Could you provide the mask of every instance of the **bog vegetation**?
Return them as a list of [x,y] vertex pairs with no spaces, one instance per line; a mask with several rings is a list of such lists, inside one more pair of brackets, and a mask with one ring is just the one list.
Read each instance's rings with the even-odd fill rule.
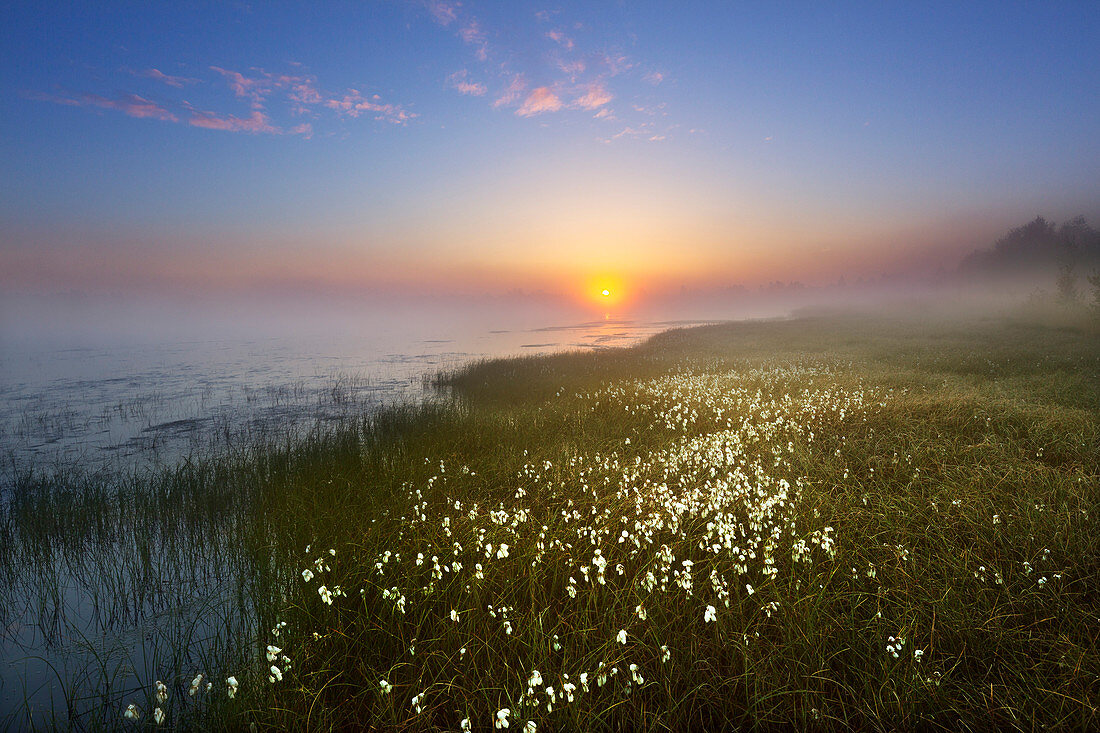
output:
[[[749,727],[1086,729],[1100,726],[1100,539],[1094,529],[1100,510],[1100,335],[1085,319],[1054,324],[1013,318],[924,321],[834,315],[668,331],[633,349],[483,362],[437,378],[452,397],[432,404],[391,409],[302,440],[132,480],[88,478],[89,486],[27,476],[3,520],[8,578],[104,547],[118,547],[115,593],[167,593],[161,574],[208,572],[228,579],[236,613],[214,611],[224,642],[202,655],[174,659],[162,676],[72,723],[84,725],[437,730],[677,730]],[[129,542],[171,548],[175,570],[129,556]]]

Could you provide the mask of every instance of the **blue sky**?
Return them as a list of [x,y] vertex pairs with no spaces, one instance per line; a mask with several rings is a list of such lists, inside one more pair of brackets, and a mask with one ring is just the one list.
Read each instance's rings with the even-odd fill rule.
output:
[[350,3],[14,3],[0,10],[3,110],[0,120],[0,268],[5,289],[34,291],[280,288],[502,292],[517,288],[569,291],[597,276],[611,276],[652,289],[782,279],[827,280],[945,263],[1039,213],[1055,219],[1100,213],[1100,53],[1100,10],[1095,3],[575,3],[382,0]]

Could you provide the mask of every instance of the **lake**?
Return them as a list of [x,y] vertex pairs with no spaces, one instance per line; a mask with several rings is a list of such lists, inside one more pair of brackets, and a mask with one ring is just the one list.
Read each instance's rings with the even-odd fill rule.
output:
[[[99,727],[115,719],[120,701],[149,688],[154,678],[171,679],[182,697],[181,680],[200,669],[211,671],[205,660],[232,639],[254,634],[248,609],[234,608],[235,592],[248,568],[216,542],[194,540],[195,527],[162,527],[138,514],[129,531],[114,525],[99,534],[56,528],[57,518],[27,516],[18,492],[33,483],[28,477],[73,476],[172,466],[184,460],[298,433],[390,404],[441,398],[424,377],[480,358],[629,345],[667,328],[699,321],[668,321],[575,309],[524,307],[503,303],[393,308],[271,308],[262,312],[176,311],[166,306],[61,309],[48,314],[6,307],[0,363],[0,443],[3,447],[0,492],[7,548],[0,562],[0,728],[53,724]],[[209,526],[202,533],[232,535],[231,528]]]

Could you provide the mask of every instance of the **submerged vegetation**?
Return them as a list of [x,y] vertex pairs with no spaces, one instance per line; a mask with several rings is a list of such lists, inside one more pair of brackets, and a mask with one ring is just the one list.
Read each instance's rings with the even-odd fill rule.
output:
[[211,573],[224,599],[198,615],[215,644],[194,655],[181,631],[175,656],[142,667],[146,678],[95,710],[56,716],[78,727],[167,725],[239,728],[398,728],[408,730],[669,730],[762,727],[1092,728],[1100,724],[1100,541],[1094,531],[1100,497],[1100,337],[1087,322],[1062,324],[1003,319],[927,322],[837,316],[673,329],[635,348],[482,362],[439,377],[452,399],[379,411],[283,445],[136,478],[24,479],[2,517],[3,588],[37,582],[44,607],[51,603],[46,569],[72,577],[113,572],[109,602],[126,606],[125,594],[183,595],[196,574]]

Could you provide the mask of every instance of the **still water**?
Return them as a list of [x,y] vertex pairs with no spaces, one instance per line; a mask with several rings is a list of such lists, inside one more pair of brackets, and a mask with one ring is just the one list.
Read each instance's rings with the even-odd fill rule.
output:
[[[124,326],[113,330],[46,324],[5,330],[0,355],[0,506],[11,507],[21,476],[170,466],[189,457],[305,430],[393,403],[434,398],[426,376],[481,358],[629,345],[667,328],[689,324],[620,315],[486,306],[298,314],[234,323],[229,319],[188,323],[161,317],[153,327]],[[225,579],[231,557],[219,558],[217,547],[204,546],[204,557],[185,560],[187,527],[146,532],[143,546],[111,532],[70,546],[64,542],[35,544],[29,533],[9,529],[7,552],[0,565],[0,728],[111,726],[128,700],[146,700],[154,677],[169,680],[173,699],[185,700],[187,679],[228,641],[251,634]],[[9,527],[38,521],[5,512]]]

